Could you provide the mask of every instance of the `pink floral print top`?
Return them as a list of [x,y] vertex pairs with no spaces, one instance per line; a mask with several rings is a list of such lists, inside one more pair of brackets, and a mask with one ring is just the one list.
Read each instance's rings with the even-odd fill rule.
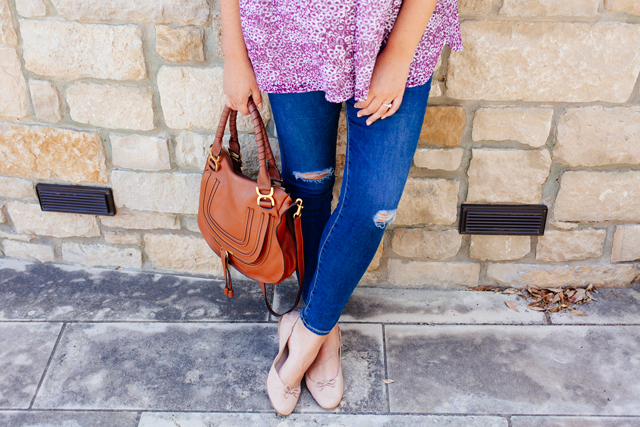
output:
[[[264,93],[294,93],[320,90],[325,92],[326,101],[340,103],[355,95],[356,102],[366,100],[373,70],[377,56],[386,43],[401,7],[403,0],[239,0],[242,30],[259,88]],[[458,15],[457,0],[439,0],[433,14],[413,57],[406,87],[413,87],[426,83],[432,74],[445,43],[455,51],[463,50]]]

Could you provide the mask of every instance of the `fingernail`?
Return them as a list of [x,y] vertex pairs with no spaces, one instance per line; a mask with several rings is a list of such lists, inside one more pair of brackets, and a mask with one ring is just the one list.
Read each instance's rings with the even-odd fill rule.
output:
[[368,127],[371,123],[370,122],[366,122],[366,123]]
[[357,115],[357,117],[361,117],[361,113],[358,112]]

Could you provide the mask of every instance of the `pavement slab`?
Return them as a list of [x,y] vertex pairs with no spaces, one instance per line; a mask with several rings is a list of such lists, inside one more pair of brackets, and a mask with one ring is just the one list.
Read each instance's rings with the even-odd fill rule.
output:
[[52,352],[62,327],[62,323],[0,323],[0,408],[17,409],[25,409],[29,407],[36,391]]
[[183,321],[200,322],[223,321],[245,321],[249,322],[266,321],[268,317],[263,296],[258,285],[254,283],[234,283],[237,290],[233,299],[224,296],[224,281],[180,276],[120,271],[112,269],[90,268],[45,263],[41,264],[0,258],[0,320],[97,321]]
[[102,323],[88,324],[80,323],[67,325],[34,405],[35,408],[137,410],[144,409],[168,411],[174,410],[217,411],[251,411],[272,410],[265,387],[268,370],[277,351],[276,335],[277,329],[275,324],[129,323]]
[[[357,286],[340,319],[341,322],[353,322],[397,324],[426,323],[465,324],[546,324],[546,319],[544,313],[531,310],[526,307],[527,302],[520,298],[499,293],[474,291],[441,290],[427,289],[405,289]],[[274,294],[274,310],[287,310],[295,300],[297,284],[284,283],[275,287]],[[505,301],[513,301],[518,306],[519,312],[510,309],[505,305]],[[301,302],[298,309],[305,306]]]
[[[345,386],[343,400],[333,412],[360,413],[378,413],[387,412],[387,405],[386,388],[384,382],[385,377],[382,325],[365,325],[343,324],[341,327],[343,344],[341,361]],[[324,412],[304,385],[295,412]]]
[[343,427],[406,427],[427,426],[450,427],[507,427],[507,418],[492,416],[391,415],[354,415],[332,414],[293,414],[285,418],[274,414],[254,413],[250,414],[246,413],[144,413],[141,418],[139,427],[198,427],[221,426],[248,427],[315,427],[320,426]]
[[553,324],[633,324],[640,325],[640,286],[626,288],[602,288],[592,294],[597,300],[576,307],[588,316],[574,316],[566,311],[555,313],[550,313],[550,319]]
[[87,412],[65,411],[9,411],[5,412],[0,412],[0,424],[4,427],[138,427],[139,413],[121,412]]
[[527,414],[602,415],[640,415],[640,327],[636,326],[447,326],[392,326],[385,327],[387,344],[387,363],[390,379],[397,381],[389,386],[391,411],[412,413]]
[[636,417],[582,417],[560,416],[551,417],[545,416],[515,416],[511,418],[511,426],[514,427],[604,427],[640,427],[640,418]]

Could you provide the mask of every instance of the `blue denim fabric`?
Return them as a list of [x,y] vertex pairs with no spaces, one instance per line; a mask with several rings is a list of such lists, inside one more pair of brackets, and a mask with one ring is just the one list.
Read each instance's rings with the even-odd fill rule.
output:
[[335,210],[331,213],[332,191],[335,182],[336,148],[338,125],[342,103],[327,102],[323,91],[268,94],[277,131],[281,154],[283,186],[294,197],[303,199],[302,224],[306,268],[303,293],[305,304],[300,317],[308,329],[319,335],[327,335],[336,324],[353,291],[364,274],[375,254],[387,225],[393,219],[406,182],[421,130],[431,85],[431,79],[423,85],[405,89],[401,106],[391,117],[366,125],[367,116],[358,117],[354,97],[346,101],[347,141],[345,165],[339,202]]

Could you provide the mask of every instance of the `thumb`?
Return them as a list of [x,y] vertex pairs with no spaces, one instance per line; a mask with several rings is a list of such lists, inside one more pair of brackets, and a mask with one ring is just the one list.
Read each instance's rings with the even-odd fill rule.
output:
[[257,86],[256,86],[251,89],[251,94],[255,103],[259,109],[263,109],[262,98],[261,93]]

